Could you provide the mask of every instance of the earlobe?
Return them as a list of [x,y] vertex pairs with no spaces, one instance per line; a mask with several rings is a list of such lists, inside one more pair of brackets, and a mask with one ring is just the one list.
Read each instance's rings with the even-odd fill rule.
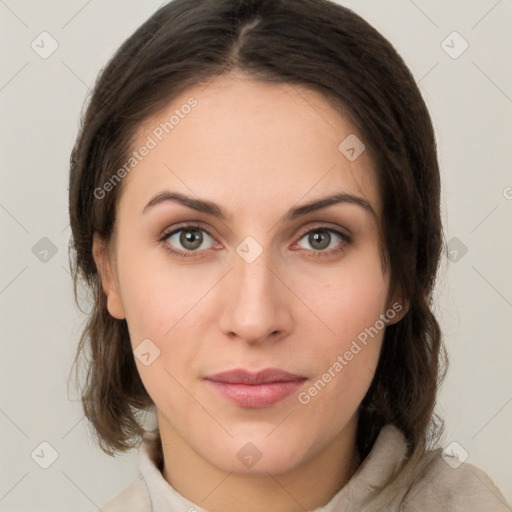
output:
[[119,292],[118,286],[113,273],[110,258],[104,240],[100,237],[98,233],[94,233],[92,249],[93,256],[98,272],[102,287],[107,299],[107,308],[111,316],[117,319],[124,319],[126,316]]
[[[389,325],[395,324],[401,321],[407,313],[408,311],[408,306],[406,303],[405,305],[400,302],[393,302],[391,308],[391,312],[392,310],[395,314],[392,319],[389,323]],[[393,313],[390,314],[393,315]]]
[[390,302],[388,306],[388,311],[387,315],[390,319],[388,325],[391,325],[397,323],[402,320],[407,313],[409,309],[409,301],[403,299],[401,293],[397,293]]

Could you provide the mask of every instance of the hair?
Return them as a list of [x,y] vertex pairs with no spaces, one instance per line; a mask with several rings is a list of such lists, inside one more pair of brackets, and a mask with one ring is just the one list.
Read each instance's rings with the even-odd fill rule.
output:
[[72,233],[69,249],[75,300],[78,305],[77,283],[84,283],[93,296],[92,307],[83,330],[74,363],[88,350],[87,373],[81,398],[85,415],[94,427],[101,449],[109,455],[136,447],[144,431],[137,415],[154,405],[139,376],[132,351],[126,321],[111,317],[107,310],[105,297],[92,252],[92,237],[95,232],[108,242],[113,239],[116,205],[123,186],[114,187],[101,200],[93,192],[110,179],[127,162],[139,126],[189,88],[237,72],[260,82],[301,86],[318,92],[353,123],[375,161],[377,186],[383,204],[379,228],[383,242],[382,259],[390,274],[389,296],[398,289],[408,312],[398,323],[387,326],[374,378],[360,406],[356,440],[359,454],[363,459],[369,453],[382,426],[391,422],[405,434],[411,462],[419,460],[429,446],[442,433],[443,421],[434,411],[438,387],[446,372],[447,359],[440,328],[433,312],[433,291],[444,241],[440,213],[440,179],[435,136],[430,116],[411,72],[389,41],[353,11],[329,0],[173,0],[159,9],[124,42],[99,74],[81,124],[70,158],[69,209]]

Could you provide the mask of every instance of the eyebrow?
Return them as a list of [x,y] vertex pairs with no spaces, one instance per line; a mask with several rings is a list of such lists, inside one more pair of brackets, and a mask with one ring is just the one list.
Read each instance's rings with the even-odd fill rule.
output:
[[[344,203],[357,205],[369,213],[377,219],[377,216],[370,203],[362,197],[346,193],[339,193],[312,201],[303,205],[292,208],[283,215],[280,220],[285,221],[293,220],[305,215],[328,207],[335,204]],[[168,191],[163,191],[152,198],[144,208],[141,214],[144,214],[156,205],[169,201],[176,202],[194,210],[211,215],[222,220],[227,220],[233,218],[224,208],[210,201],[194,198],[180,193]]]

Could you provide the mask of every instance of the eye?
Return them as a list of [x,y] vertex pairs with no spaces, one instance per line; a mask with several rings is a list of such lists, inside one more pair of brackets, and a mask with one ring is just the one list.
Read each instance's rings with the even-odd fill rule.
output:
[[185,225],[164,234],[160,240],[168,251],[175,255],[182,257],[199,256],[193,253],[199,253],[210,248],[203,245],[208,238],[215,243],[211,235],[199,226],[193,225]]
[[[297,244],[299,244],[300,240],[306,239],[307,243],[312,247],[314,252],[318,253],[313,256],[329,256],[338,253],[345,249],[346,245],[351,244],[351,238],[347,235],[335,229],[324,226],[319,226],[303,234]],[[339,238],[338,242],[335,241]]]
[[[208,250],[213,247],[218,248],[222,248],[207,231],[198,225],[187,224],[165,232],[159,240],[164,246],[164,248],[172,254],[179,257],[203,257]],[[348,235],[343,233],[338,230],[325,226],[319,226],[302,234],[300,240],[294,244],[313,253],[312,256],[331,256],[344,250],[352,241]],[[298,243],[304,238],[313,249],[304,248]],[[208,238],[211,245],[205,247],[204,244],[208,245]]]

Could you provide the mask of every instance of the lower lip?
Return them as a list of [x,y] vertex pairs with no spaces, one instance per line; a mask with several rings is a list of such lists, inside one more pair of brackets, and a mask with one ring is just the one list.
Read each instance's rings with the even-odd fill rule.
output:
[[306,379],[300,380],[278,382],[256,385],[238,384],[212,381],[207,379],[208,383],[225,397],[239,406],[254,408],[261,408],[270,406],[283,400],[298,390],[303,384]]

